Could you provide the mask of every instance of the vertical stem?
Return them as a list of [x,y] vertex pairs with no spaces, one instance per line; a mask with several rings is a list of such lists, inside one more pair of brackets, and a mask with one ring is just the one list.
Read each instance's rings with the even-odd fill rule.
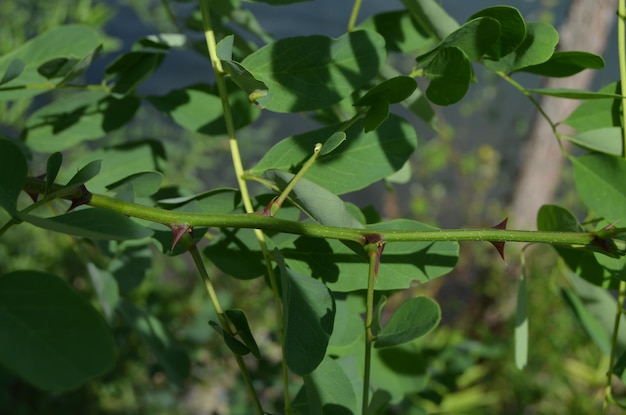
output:
[[[195,243],[190,246],[189,251],[196,267],[207,290],[211,302],[214,308],[221,326],[226,334],[233,337],[234,333],[219,302],[215,289],[207,272],[200,254]],[[264,413],[262,406],[254,388],[251,378],[241,355],[233,353],[251,398],[252,398],[255,409],[256,415],[263,415]]]
[[[626,282],[622,280],[619,284],[619,290],[617,299],[616,312],[611,342],[611,348],[607,373],[607,381],[605,391],[605,399],[603,405],[603,413],[607,413],[609,403],[612,402],[612,392],[611,388],[612,372],[616,351],[621,318],[626,297]],[[618,49],[621,93],[623,97],[624,93],[624,83],[626,80],[626,38],[625,40],[626,31],[624,19],[626,18],[626,0],[619,0],[618,5]],[[623,123],[626,119],[626,98],[622,98],[622,157],[626,159],[626,129]]]
[[355,0],[353,7],[348,25],[348,32],[352,32],[354,29],[356,21],[362,2],[362,0]]
[[[244,176],[244,170],[235,130],[231,108],[228,99],[228,94],[225,81],[225,72],[218,56],[216,42],[210,18],[209,0],[200,0],[206,42],[213,68],[215,73],[216,81],[223,109],[225,123],[229,140],[232,161],[245,210],[248,213],[253,213],[254,209]],[[255,235],[259,242],[266,265],[274,300],[274,308],[283,357],[285,350],[285,342],[282,312],[275,274],[271,262],[271,256],[268,250],[263,232],[258,229],[254,229]],[[285,411],[290,414],[291,410],[288,382],[288,369],[285,359],[282,359],[282,367],[284,398]]]
[[365,332],[366,332],[365,345],[364,378],[362,404],[362,414],[365,415],[369,404],[369,397],[371,366],[371,353],[374,336],[372,330],[374,307],[374,288],[376,277],[376,271],[378,260],[378,244],[370,244],[365,247],[369,257],[369,266],[368,283],[366,299],[366,309]]

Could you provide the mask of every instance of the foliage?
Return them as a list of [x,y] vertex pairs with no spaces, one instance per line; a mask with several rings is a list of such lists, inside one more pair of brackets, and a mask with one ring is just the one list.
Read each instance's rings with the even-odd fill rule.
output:
[[[620,321],[626,294],[624,227],[626,196],[622,184],[626,171],[621,89],[618,81],[597,92],[523,87],[514,78],[519,73],[558,77],[603,67],[603,58],[581,51],[554,51],[559,33],[548,23],[528,22],[514,6],[496,6],[479,11],[459,25],[434,1],[404,1],[405,9],[370,17],[355,27],[360,2],[356,2],[345,34],[334,39],[322,34],[275,39],[261,29],[253,14],[237,1],[201,2],[184,20],[167,1],[162,6],[180,33],[161,33],[136,40],[131,50],[116,56],[92,85],[81,80],[104,51],[102,34],[89,25],[67,24],[51,28],[0,56],[0,101],[8,108],[29,108],[22,123],[14,123],[15,137],[0,138],[0,237],[9,242],[26,226],[38,232],[34,244],[82,260],[81,272],[89,281],[74,278],[65,266],[3,265],[0,277],[0,317],[3,329],[0,364],[40,391],[69,396],[82,384],[85,400],[99,383],[126,389],[136,369],[152,372],[154,382],[181,389],[193,382],[192,361],[229,359],[237,364],[243,383],[228,382],[232,396],[246,392],[248,413],[341,414],[427,413],[431,411],[481,413],[506,409],[502,397],[478,385],[504,351],[463,338],[446,337],[446,328],[438,329],[444,309],[429,295],[411,295],[415,281],[430,286],[459,266],[459,241],[489,241],[502,255],[505,242],[553,244],[570,283],[559,292],[598,347],[608,373],[603,408],[622,407],[614,383],[624,381],[626,338]],[[587,152],[565,155],[571,160],[577,197],[590,211],[584,223],[562,206],[547,205],[538,212],[538,231],[505,230],[506,220],[490,229],[442,229],[407,218],[384,220],[370,208],[344,202],[342,195],[410,175],[410,158],[418,146],[415,119],[445,137],[436,109],[463,101],[480,65],[528,97],[552,126],[557,140],[570,140]],[[131,128],[146,107],[188,132],[186,138],[200,142],[227,141],[237,188],[218,185],[195,193],[184,176],[168,175],[167,139],[136,136],[120,143],[110,137]],[[157,94],[140,93],[140,88],[179,47],[198,49],[213,67],[215,79]],[[273,143],[255,164],[244,169],[240,146],[253,147],[244,138],[262,112],[305,114],[320,126]],[[514,344],[514,360],[519,369],[528,365],[529,319],[535,298],[527,292],[535,283],[523,265],[514,326],[506,331]],[[533,96],[539,94],[586,101],[565,120],[549,120]],[[155,290],[151,274],[192,274],[182,255],[190,257],[201,284],[183,283],[171,290]],[[269,324],[278,346],[258,336],[260,308],[272,308]],[[391,52],[416,58],[415,67],[407,75],[390,64]],[[171,317],[187,313],[197,317],[193,330]],[[200,169],[201,160],[192,151],[181,159]],[[576,134],[561,134],[556,121],[575,127]],[[281,390],[282,400],[265,396],[271,389]],[[191,353],[208,343],[211,354]],[[37,407],[14,406],[13,410],[37,412]],[[268,366],[281,377],[262,375]],[[124,412],[102,404],[104,413]],[[135,407],[150,411],[159,405],[146,404]],[[208,302],[193,287],[205,288]],[[606,290],[618,288],[617,301]],[[255,378],[267,383],[261,392]],[[295,2],[267,1],[274,6]]]

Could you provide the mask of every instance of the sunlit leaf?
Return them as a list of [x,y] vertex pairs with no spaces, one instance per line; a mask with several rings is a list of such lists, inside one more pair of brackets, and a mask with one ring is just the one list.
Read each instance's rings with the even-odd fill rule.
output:
[[10,62],[6,68],[4,74],[0,80],[0,85],[7,83],[13,80],[22,74],[26,66],[24,62],[20,59],[15,59]]
[[39,227],[53,231],[91,239],[115,240],[140,239],[151,235],[152,231],[138,224],[126,216],[116,212],[108,210],[95,208],[90,208],[70,212],[62,215],[48,218],[43,218],[30,215],[20,215],[20,219],[33,225]]
[[[365,134],[361,123],[357,123],[346,131],[347,141],[331,153],[319,158],[306,174],[306,178],[336,194],[341,194],[361,189],[376,181],[388,176],[401,168],[414,150],[417,144],[414,128],[406,121],[394,115],[390,115],[386,122],[374,131]],[[339,127],[335,125],[284,139],[271,148],[250,172],[256,175],[262,175],[265,170],[274,169],[296,173],[299,165],[309,158],[315,145],[323,138],[335,133]]]
[[522,68],[521,71],[543,76],[554,77],[567,77],[575,74],[587,69],[593,69],[598,70],[604,68],[605,64],[604,59],[600,56],[588,52],[574,51],[557,51],[551,56],[549,60],[541,64]]
[[325,357],[318,368],[310,374],[304,377],[304,382],[308,400],[307,408],[311,414],[335,415],[346,414],[358,414],[359,400],[350,379],[338,363],[330,357]]
[[344,35],[336,39],[318,35],[286,38],[267,45],[245,58],[241,63],[256,79],[267,86],[271,98],[264,107],[277,112],[295,112],[313,110],[323,108],[338,102],[363,85],[375,76],[385,60],[384,38],[375,32],[359,30]]
[[[579,133],[591,130],[621,126],[621,99],[615,98],[611,99],[604,99],[590,100],[582,103],[562,122],[576,129]],[[619,83],[612,83],[600,89],[598,92],[604,94],[612,94],[621,95],[621,91]]]
[[431,46],[435,43],[435,39],[428,34],[424,28],[420,26],[407,10],[394,11],[381,13],[366,19],[358,27],[361,29],[374,30],[384,37],[387,50],[391,51],[409,53],[417,51],[422,51]]
[[412,16],[426,32],[438,40],[441,40],[459,28],[459,24],[451,17],[437,0],[403,0],[404,6],[408,9]]
[[115,360],[115,344],[109,328],[102,316],[96,311],[86,299],[60,278],[54,275],[37,271],[16,271],[0,276],[0,322],[3,340],[0,344],[0,361],[4,367],[14,372],[36,387],[46,390],[58,392],[77,388],[88,380],[106,373],[113,367]]
[[621,127],[610,127],[606,128],[602,128],[584,131],[580,133],[571,135],[565,135],[564,138],[581,147],[590,150],[617,156],[621,156],[623,152],[623,136]]
[[623,220],[626,216],[626,189],[623,184],[623,179],[626,175],[626,161],[620,157],[604,154],[590,154],[571,159],[574,167],[574,178],[578,195],[585,205],[597,214],[603,217],[608,221]]
[[521,44],[512,52],[497,60],[484,59],[485,66],[492,70],[510,72],[518,70],[526,67],[540,64],[549,60],[553,53],[559,38],[558,33],[554,27],[545,23],[532,23],[527,23],[526,30],[526,36]]

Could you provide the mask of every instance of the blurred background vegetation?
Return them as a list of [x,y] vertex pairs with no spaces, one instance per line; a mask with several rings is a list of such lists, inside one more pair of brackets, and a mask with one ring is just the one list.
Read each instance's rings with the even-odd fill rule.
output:
[[[514,256],[503,262],[489,245],[464,244],[459,264],[451,275],[395,296],[429,295],[440,301],[444,313],[442,327],[415,346],[427,357],[431,379],[425,390],[414,393],[389,413],[410,415],[427,413],[474,414],[595,414],[602,399],[606,356],[592,343],[561,297],[562,277],[550,247],[536,247],[526,260],[526,274],[530,279],[530,361],[522,372],[513,364],[513,336],[516,281],[521,270]],[[143,342],[121,320],[112,319],[119,351],[118,364],[111,373],[73,392],[57,395],[37,391],[0,367],[0,414],[28,415],[33,414],[248,414],[249,410],[234,359],[206,322],[215,317],[192,267],[180,257],[168,258],[156,254],[140,286],[128,295],[136,303],[159,319],[189,356],[191,366],[189,379],[180,386],[171,382]],[[413,175],[409,182],[381,184],[347,198],[361,206],[380,200],[375,207],[386,217],[403,216],[444,227],[480,227],[496,224],[507,215],[507,202],[520,158],[519,148],[533,121],[531,105],[511,90],[502,91],[498,82],[479,71],[480,84],[461,104],[438,114],[443,122],[438,135],[418,124],[419,148],[412,161]],[[112,60],[115,52],[129,48],[133,41],[146,34],[177,31],[184,19],[171,20],[171,13],[191,13],[196,2],[60,0],[53,2],[5,0],[0,8],[0,55],[8,52],[35,35],[64,23],[83,23],[100,29],[105,40],[105,54],[86,75],[86,82],[99,82],[103,68]],[[226,140],[188,133],[148,108],[143,108],[130,126],[106,138],[106,146],[150,137],[163,141],[168,159],[164,173],[166,184],[182,185],[188,193],[234,184]],[[25,226],[13,228],[0,242],[0,273],[24,268],[39,269],[62,275],[99,308],[87,269],[80,259],[87,247],[65,236]],[[256,386],[269,409],[280,414],[279,366],[280,352],[273,330],[271,298],[263,280],[237,281],[214,272],[221,300],[226,308],[245,300],[253,331],[264,356],[263,361],[248,360]],[[142,88],[145,94],[164,94],[169,88],[212,79],[207,61],[192,53],[170,58]],[[310,127],[314,122],[296,117],[286,123],[264,114],[257,123],[241,132],[246,161],[252,164],[275,140]],[[331,2],[326,3],[304,29],[284,22],[298,17],[270,17],[263,5],[251,4],[250,8],[266,14],[268,29],[278,37],[297,34],[294,29],[338,35],[348,20],[349,3],[326,11]],[[0,134],[12,137],[19,133],[27,113],[45,102],[23,101],[0,107]],[[525,1],[523,12],[554,23],[562,19],[568,0]],[[448,1],[443,4],[460,20],[493,2]],[[564,174],[559,204],[574,210],[570,178]],[[399,8],[401,3],[365,2],[363,14]],[[65,160],[76,160],[93,147],[85,146],[64,153]],[[41,162],[35,153],[31,166]],[[412,62],[398,62],[410,68]]]

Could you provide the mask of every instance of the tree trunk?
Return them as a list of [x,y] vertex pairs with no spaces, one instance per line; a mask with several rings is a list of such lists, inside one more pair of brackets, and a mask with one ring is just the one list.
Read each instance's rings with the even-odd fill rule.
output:
[[[559,182],[563,163],[563,157],[550,126],[543,118],[539,117],[535,122],[523,156],[523,160],[510,207],[510,229],[528,229],[535,228],[537,212],[541,206],[551,202]],[[563,50],[580,50],[602,55],[605,49],[617,8],[616,2],[611,0],[573,0],[571,4],[569,14],[559,31],[560,37],[559,48]],[[562,121],[579,105],[578,101],[548,97],[544,97],[540,105],[554,122]],[[588,89],[595,73],[591,70],[586,70],[574,76],[566,78],[550,78],[544,85],[548,88],[565,88]],[[559,127],[560,132],[567,131]]]

